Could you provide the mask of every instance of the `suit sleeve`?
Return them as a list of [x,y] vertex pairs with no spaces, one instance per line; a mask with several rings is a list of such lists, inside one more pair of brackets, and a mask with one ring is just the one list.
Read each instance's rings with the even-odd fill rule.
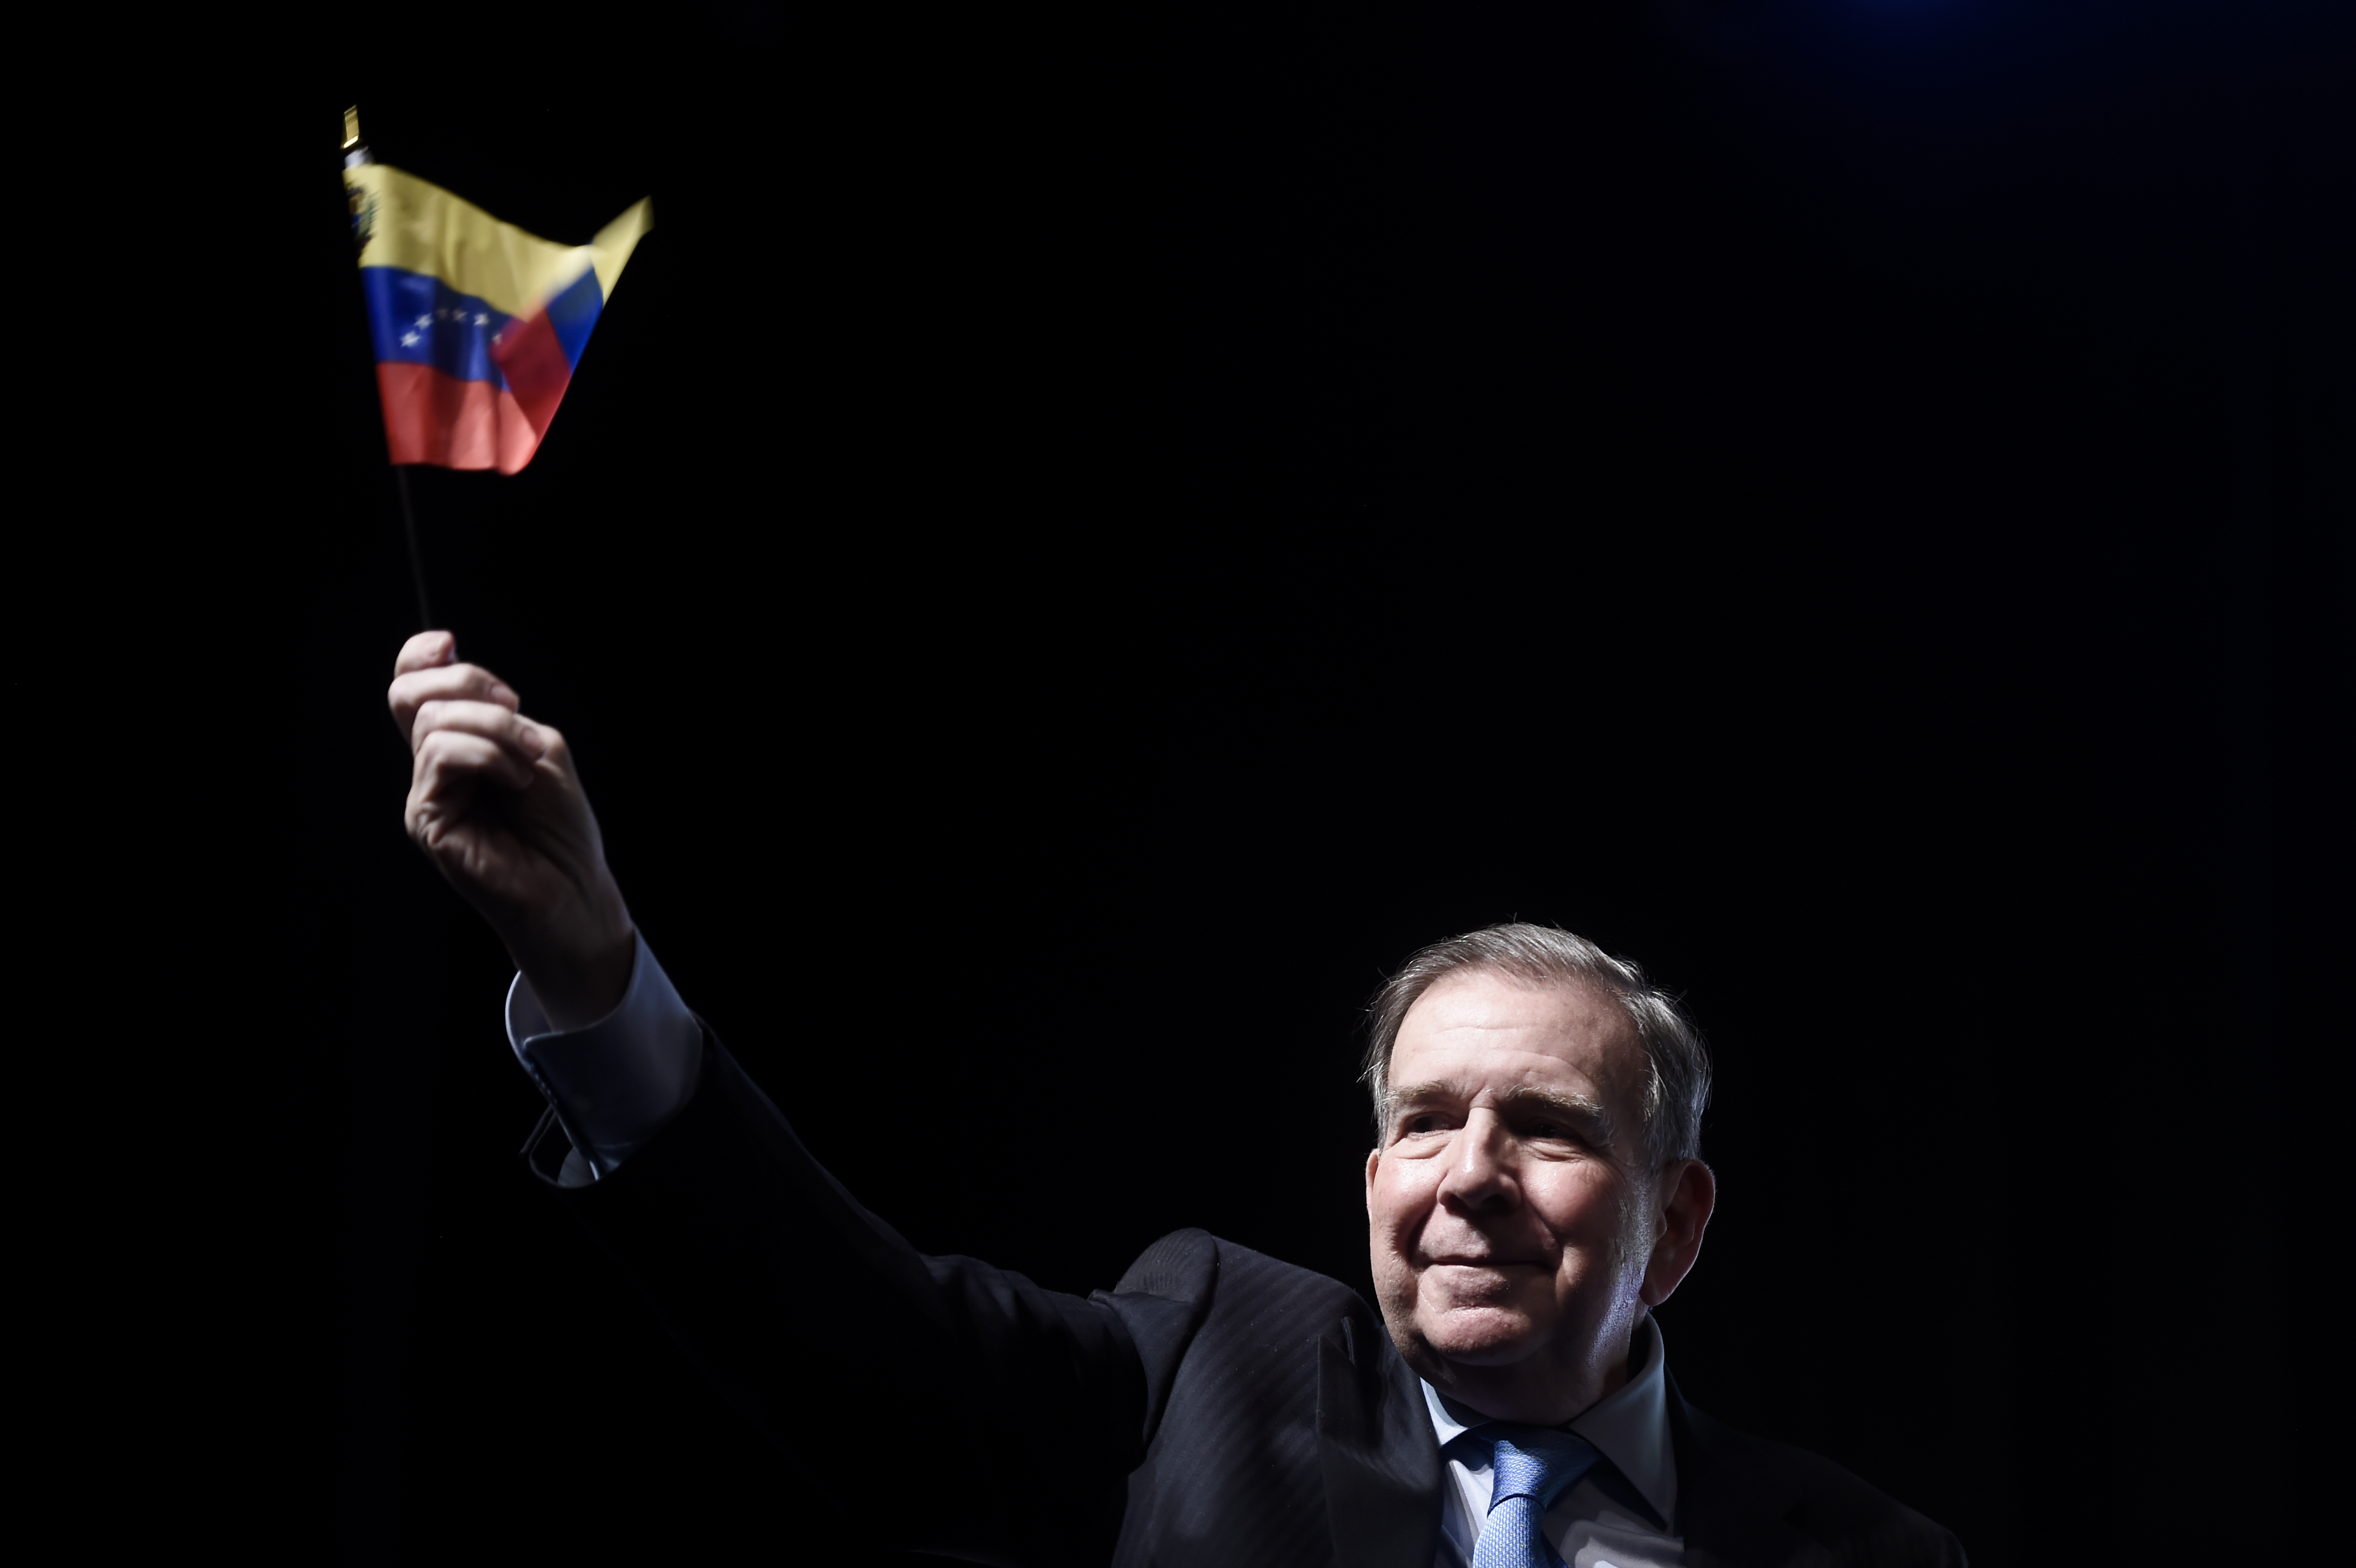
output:
[[[694,1095],[653,1138],[603,1179],[591,1181],[555,1116],[545,1117],[525,1151],[526,1160],[640,1289],[702,1372],[783,1452],[812,1410],[854,1410],[873,1443],[905,1444],[906,1482],[893,1487],[891,1538],[897,1547],[1005,1564],[1102,1563],[1119,1536],[1127,1475],[1143,1459],[1148,1399],[1146,1365],[1115,1301],[1046,1292],[1021,1275],[960,1257],[926,1257],[861,1205],[810,1156],[781,1113],[703,1026],[703,1058]],[[873,1476],[844,1476],[845,1486],[873,1487]]]

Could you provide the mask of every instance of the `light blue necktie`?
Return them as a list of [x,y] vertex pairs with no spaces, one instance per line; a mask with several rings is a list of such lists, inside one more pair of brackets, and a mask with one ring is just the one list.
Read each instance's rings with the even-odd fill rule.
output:
[[1601,1458],[1598,1450],[1580,1437],[1558,1430],[1501,1425],[1486,1429],[1494,1434],[1492,1500],[1472,1558],[1472,1568],[1557,1568],[1562,1560],[1543,1538],[1540,1526],[1547,1512]]

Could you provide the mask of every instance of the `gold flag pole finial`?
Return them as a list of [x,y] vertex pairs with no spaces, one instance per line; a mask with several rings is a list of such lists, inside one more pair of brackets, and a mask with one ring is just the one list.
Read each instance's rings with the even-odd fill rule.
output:
[[357,106],[352,106],[344,111],[343,165],[348,171],[373,162],[369,148],[361,142]]

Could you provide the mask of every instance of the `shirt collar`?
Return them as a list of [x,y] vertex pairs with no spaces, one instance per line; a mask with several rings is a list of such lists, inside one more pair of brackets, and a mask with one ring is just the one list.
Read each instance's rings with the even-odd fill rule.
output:
[[[1593,1444],[1622,1474],[1664,1520],[1674,1521],[1676,1493],[1676,1466],[1666,1412],[1665,1346],[1656,1322],[1648,1313],[1634,1330],[1641,1367],[1626,1384],[1567,1424],[1568,1430]],[[1463,1433],[1491,1419],[1444,1398],[1428,1382],[1421,1384],[1439,1444],[1443,1446]]]

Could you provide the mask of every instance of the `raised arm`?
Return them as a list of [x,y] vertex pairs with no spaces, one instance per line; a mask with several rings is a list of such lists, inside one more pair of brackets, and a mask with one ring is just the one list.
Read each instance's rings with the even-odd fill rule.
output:
[[[692,1096],[659,1132],[599,1180],[563,1181],[567,1133],[544,1124],[530,1162],[633,1281],[716,1385],[813,1478],[838,1467],[846,1488],[876,1485],[862,1443],[885,1455],[915,1438],[941,1458],[919,1487],[894,1502],[880,1543],[1038,1567],[1105,1562],[1121,1528],[1127,1483],[1197,1322],[1206,1273],[1192,1287],[1067,1296],[967,1258],[926,1258],[861,1206],[810,1157],[782,1114],[699,1022],[701,1065]],[[388,701],[415,757],[405,820],[412,837],[501,937],[554,1028],[593,1047],[645,964],[627,908],[604,858],[599,831],[562,735],[521,714],[518,694],[486,669],[456,661],[454,638],[438,630],[412,638],[401,652]]]

